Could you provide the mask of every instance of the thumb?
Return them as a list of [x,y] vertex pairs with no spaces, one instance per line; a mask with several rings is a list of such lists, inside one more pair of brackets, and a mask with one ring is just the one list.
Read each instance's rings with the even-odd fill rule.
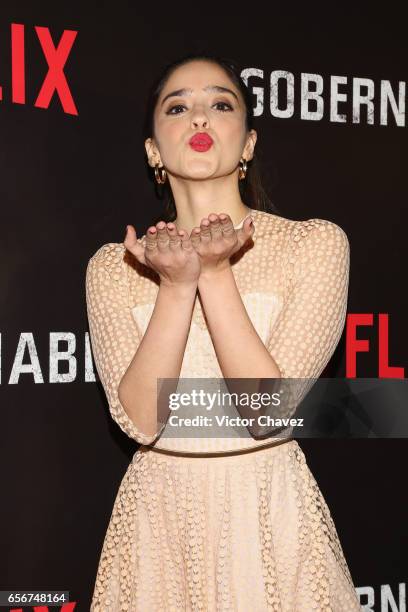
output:
[[246,242],[254,233],[255,229],[252,217],[248,217],[244,222],[243,226],[237,231],[239,231],[242,238],[241,241],[242,244]]
[[138,261],[145,264],[145,258],[144,256],[145,248],[137,237],[135,228],[131,225],[127,225],[126,228],[125,238],[123,243],[126,248],[135,256]]
[[245,220],[245,229],[246,233],[250,236],[254,233],[255,229],[254,226],[253,219],[251,216]]

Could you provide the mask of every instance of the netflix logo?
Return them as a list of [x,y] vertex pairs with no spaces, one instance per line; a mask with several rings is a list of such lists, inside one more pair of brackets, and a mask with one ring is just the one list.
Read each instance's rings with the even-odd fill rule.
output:
[[[378,378],[405,378],[405,369],[401,366],[392,366],[389,362],[389,315],[386,313],[378,313],[378,322],[374,322],[374,317],[373,313],[349,313],[347,316],[346,331],[346,378],[355,378],[357,375],[357,354],[362,353],[375,352],[378,363]],[[365,327],[373,328],[375,326],[378,333],[378,342],[377,346],[372,346],[368,339],[363,339],[358,337],[358,331]]]
[[[58,95],[63,111],[68,114],[78,115],[78,111],[64,71],[65,66],[74,44],[78,31],[70,30],[64,30],[57,43],[53,41],[49,28],[40,26],[34,26],[37,40],[48,66],[48,72],[44,75],[44,79],[33,103],[35,107],[47,109],[54,94]],[[12,22],[10,34],[11,54],[11,91],[7,92],[1,82],[2,75],[0,75],[0,102],[8,100],[16,104],[27,104],[26,95],[26,70],[25,25]]]

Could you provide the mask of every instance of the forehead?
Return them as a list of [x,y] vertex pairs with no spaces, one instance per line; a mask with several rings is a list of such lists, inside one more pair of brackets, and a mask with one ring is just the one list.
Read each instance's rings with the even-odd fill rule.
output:
[[165,85],[162,91],[160,98],[161,99],[170,91],[174,89],[181,88],[201,89],[207,85],[223,85],[234,91],[239,95],[239,90],[231,80],[223,68],[218,65],[211,62],[199,61],[193,61],[176,68],[170,76]]

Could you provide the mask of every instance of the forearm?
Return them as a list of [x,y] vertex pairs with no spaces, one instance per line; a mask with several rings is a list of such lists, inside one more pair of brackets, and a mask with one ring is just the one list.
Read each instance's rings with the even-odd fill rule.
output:
[[118,391],[120,400],[127,413],[138,429],[147,435],[152,435],[158,430],[157,413],[158,406],[157,383],[158,378],[179,378],[190,326],[193,307],[196,294],[196,285],[176,286],[172,287],[161,284],[158,293],[154,309],[149,324],[137,350],[129,366],[121,380]]
[[224,378],[280,378],[280,372],[276,363],[261,340],[248,315],[236,284],[231,267],[227,267],[221,272],[199,276],[198,287],[208,323],[213,344]]

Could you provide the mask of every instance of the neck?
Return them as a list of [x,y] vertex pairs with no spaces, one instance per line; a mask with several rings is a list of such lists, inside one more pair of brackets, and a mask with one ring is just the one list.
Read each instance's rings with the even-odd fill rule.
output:
[[237,182],[232,183],[231,178],[223,177],[209,181],[184,181],[179,178],[172,177],[171,186],[174,197],[177,213],[175,223],[178,230],[183,229],[190,233],[194,227],[199,227],[202,220],[212,213],[219,214],[224,213],[230,216],[233,225],[238,225],[247,214],[252,210],[242,202]]

